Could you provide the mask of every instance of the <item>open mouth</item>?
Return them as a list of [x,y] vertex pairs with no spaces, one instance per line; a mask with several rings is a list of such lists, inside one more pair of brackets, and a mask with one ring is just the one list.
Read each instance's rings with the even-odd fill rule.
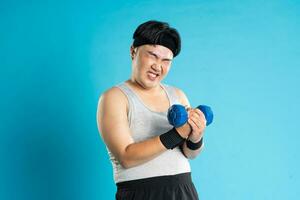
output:
[[154,81],[159,75],[158,73],[150,72],[147,73],[147,74],[150,80]]

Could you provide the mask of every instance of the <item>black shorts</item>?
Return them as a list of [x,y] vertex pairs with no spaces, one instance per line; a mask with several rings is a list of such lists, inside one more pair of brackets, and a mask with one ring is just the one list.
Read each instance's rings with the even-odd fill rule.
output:
[[199,200],[198,195],[194,185],[191,179],[191,173],[183,173],[178,175],[164,176],[154,177],[123,182],[117,183],[117,187],[116,200]]

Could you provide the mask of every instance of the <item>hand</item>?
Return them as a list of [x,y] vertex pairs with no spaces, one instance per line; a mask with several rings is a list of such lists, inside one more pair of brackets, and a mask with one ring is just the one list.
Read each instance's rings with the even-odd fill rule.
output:
[[200,141],[203,136],[205,128],[206,128],[206,122],[205,115],[198,109],[193,109],[189,108],[188,111],[188,123],[191,127],[191,132],[188,138],[189,138],[189,140],[195,143]]

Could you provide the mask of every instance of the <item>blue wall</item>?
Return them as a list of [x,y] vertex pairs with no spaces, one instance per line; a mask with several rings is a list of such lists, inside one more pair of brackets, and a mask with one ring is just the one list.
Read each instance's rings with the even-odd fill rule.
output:
[[130,64],[129,49],[134,29],[141,23],[150,19],[167,21],[178,29],[182,36],[182,53],[175,59],[170,73],[165,82],[183,89],[188,96],[192,105],[196,106],[201,103],[211,105],[215,113],[215,123],[207,129],[205,137],[206,148],[202,155],[191,162],[194,181],[201,198],[207,200],[267,200],[298,199],[300,183],[299,165],[300,161],[298,153],[300,142],[299,130],[300,94],[299,90],[300,78],[300,4],[296,0],[242,1],[195,1],[181,2],[156,0],[140,2],[134,1],[77,1],[43,1],[0,1],[0,93],[0,200],[75,199],[113,199],[116,190],[112,177],[112,170],[105,147],[98,133],[96,123],[96,108],[99,95],[110,87],[130,77]]

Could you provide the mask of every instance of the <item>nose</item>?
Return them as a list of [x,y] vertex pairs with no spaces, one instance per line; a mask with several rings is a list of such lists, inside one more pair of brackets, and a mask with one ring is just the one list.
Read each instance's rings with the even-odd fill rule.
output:
[[154,63],[151,67],[151,68],[157,72],[160,72],[162,69],[162,64],[159,62]]

